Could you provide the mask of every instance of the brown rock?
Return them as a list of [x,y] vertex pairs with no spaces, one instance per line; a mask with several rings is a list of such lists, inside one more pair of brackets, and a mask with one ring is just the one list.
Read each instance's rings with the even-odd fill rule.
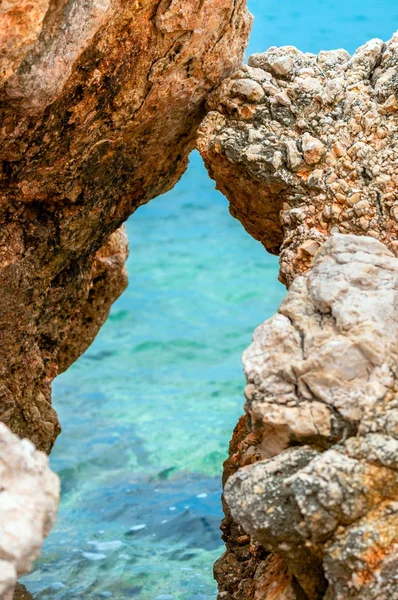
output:
[[14,594],[14,600],[33,600],[33,597],[29,592],[25,586],[19,583],[17,583],[16,588]]
[[[72,1],[73,10],[65,10],[64,2],[51,1],[47,11],[44,0],[7,4],[10,10],[0,9],[1,28],[0,149],[0,336],[0,419],[21,436],[30,438],[38,448],[49,451],[60,429],[57,417],[51,406],[51,382],[58,372],[57,355],[61,347],[60,363],[63,369],[89,344],[110,305],[98,299],[93,282],[93,261],[97,252],[137,207],[171,188],[184,172],[197,130],[204,113],[204,101],[209,91],[240,64],[252,21],[242,0],[146,0],[90,2]],[[83,325],[87,339],[79,345],[76,333],[68,333],[75,327],[78,332]],[[90,322],[90,312],[103,304],[96,324]],[[125,285],[124,274],[117,292]],[[112,277],[106,267],[106,277]]]
[[96,254],[92,266],[90,289],[85,304],[71,317],[65,339],[59,348],[57,359],[58,367],[58,373],[62,373],[82,355],[94,340],[97,334],[109,315],[110,309],[114,301],[121,295],[128,285],[128,276],[125,264],[128,254],[128,242],[126,228],[123,226],[111,235],[107,243]]
[[[245,534],[243,530],[233,519],[229,509],[223,497],[223,508],[225,515],[221,525],[222,537],[226,544],[226,551],[214,565],[214,575],[219,585],[219,598],[223,600],[251,600],[255,598],[256,591],[262,588],[263,562],[268,554],[259,544]],[[235,428],[229,448],[229,458],[224,462],[223,483],[241,467],[262,459],[256,447],[260,440],[248,430],[246,417],[242,416]]]

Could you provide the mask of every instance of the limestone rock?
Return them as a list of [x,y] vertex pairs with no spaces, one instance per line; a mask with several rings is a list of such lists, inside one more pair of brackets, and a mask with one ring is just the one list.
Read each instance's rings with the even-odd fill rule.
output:
[[[267,551],[275,553],[285,561],[295,581],[290,583],[297,597],[312,600],[379,600],[395,597],[398,538],[398,386],[397,375],[398,353],[398,259],[385,245],[371,237],[335,234],[317,252],[311,269],[295,279],[277,314],[257,329],[252,344],[244,354],[243,361],[248,384],[245,393],[251,434],[256,441],[250,453],[263,458],[248,466],[242,466],[227,479],[224,492],[226,503],[233,519]],[[280,585],[287,580],[283,570],[278,576]]]
[[[208,102],[208,114],[199,131],[198,146],[211,176],[229,200],[232,215],[239,219],[251,235],[263,243],[268,251],[280,255],[280,280],[288,285],[309,267],[312,257],[302,250],[306,243],[322,244],[332,231],[369,236],[379,239],[396,254],[398,227],[398,143],[398,113],[396,79],[398,64],[398,33],[386,45],[380,40],[372,40],[357,50],[352,57],[343,50],[321,52],[317,55],[302,52],[292,46],[270,48],[267,52],[250,57],[248,66],[244,66],[214,92]],[[238,84],[242,81],[264,91],[250,98],[239,92]]]
[[[9,0],[0,7],[0,227],[0,419],[19,435],[31,439],[38,448],[49,451],[61,427],[51,404],[51,383],[58,371],[58,355],[63,369],[89,344],[109,307],[106,299],[102,307],[93,280],[93,263],[97,252],[137,207],[171,188],[184,172],[209,91],[240,65],[252,21],[244,0],[133,0],[129,2],[102,0],[59,2],[55,0]],[[88,324],[93,301],[102,312],[95,323]],[[122,265],[116,294],[126,284]],[[76,339],[83,326],[87,339],[80,345]],[[102,257],[94,269],[105,266]]]
[[128,284],[128,276],[125,264],[128,256],[128,242],[126,228],[123,226],[111,235],[106,245],[96,253],[92,266],[91,282],[88,297],[85,303],[70,320],[68,332],[65,339],[59,349],[57,358],[58,368],[58,373],[62,373],[81,356],[94,340],[97,334],[109,315],[110,309],[113,303],[124,291]]
[[58,506],[60,487],[58,477],[50,470],[47,456],[36,450],[30,441],[18,439],[4,424],[0,423],[0,438],[1,458],[0,481],[1,486],[0,503],[0,597],[4,600],[12,600],[17,577],[29,572],[39,555],[42,544],[54,523]]
[[17,69],[27,52],[31,50],[40,34],[45,16],[49,6],[49,0],[3,0],[0,7],[0,86]]

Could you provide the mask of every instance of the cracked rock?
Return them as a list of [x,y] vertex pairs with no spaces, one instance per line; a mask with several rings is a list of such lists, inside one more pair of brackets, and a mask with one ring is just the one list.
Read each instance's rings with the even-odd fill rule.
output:
[[[27,437],[40,449],[49,452],[61,428],[51,402],[51,383],[59,371],[67,367],[92,342],[113,301],[127,283],[122,262],[126,252],[124,241],[112,255],[112,236],[138,207],[172,188],[185,171],[209,92],[240,65],[252,21],[244,0],[130,0],[69,0],[67,8],[55,0],[8,0],[0,6],[0,346],[0,420],[21,437]],[[257,102],[256,83],[246,77],[251,96]]]
[[[233,519],[268,551],[276,554],[286,563],[295,597],[310,600],[370,600],[395,598],[398,532],[398,371],[398,260],[386,246],[374,238],[337,234],[330,237],[315,254],[311,269],[294,280],[277,314],[256,330],[252,344],[244,354],[243,361],[247,381],[246,410],[257,462],[243,467],[241,459],[224,486],[225,501]],[[283,572],[279,570],[274,583],[286,585]]]
[[[249,58],[249,63],[220,85],[208,101],[208,114],[199,131],[198,146],[210,174],[230,202],[230,213],[240,220],[250,234],[262,243],[268,251],[280,255],[280,280],[288,285],[311,265],[311,256],[302,251],[303,245],[311,242],[321,245],[332,231],[360,235],[369,235],[385,243],[393,253],[397,253],[398,159],[398,114],[396,76],[398,65],[398,34],[385,44],[380,40],[371,40],[350,56],[345,50],[323,51],[317,55],[304,53],[292,46],[275,47]],[[243,80],[263,89],[256,100],[236,93],[236,82]],[[248,156],[246,151],[254,134],[256,135],[256,153]]]

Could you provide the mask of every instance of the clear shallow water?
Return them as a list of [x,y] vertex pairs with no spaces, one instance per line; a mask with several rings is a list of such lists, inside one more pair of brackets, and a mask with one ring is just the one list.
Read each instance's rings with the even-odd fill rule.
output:
[[[221,470],[231,432],[242,411],[244,382],[239,357],[249,343],[254,327],[273,314],[285,292],[277,282],[277,263],[229,216],[226,200],[214,190],[196,153],[188,171],[173,191],[141,208],[128,223],[131,253],[128,264],[131,285],[113,308],[111,316],[89,351],[54,383],[54,402],[64,428],[51,457],[52,466],[62,478],[63,496],[57,524],[46,544],[35,571],[23,580],[37,600],[95,599],[184,600],[208,600],[216,598],[211,566],[222,550],[219,532]],[[328,0],[304,0],[299,6],[295,0],[250,0],[249,5],[256,18],[249,52],[264,50],[271,45],[293,44],[308,52],[343,46],[351,51],[371,37],[389,38],[398,25],[398,7],[393,0]]]

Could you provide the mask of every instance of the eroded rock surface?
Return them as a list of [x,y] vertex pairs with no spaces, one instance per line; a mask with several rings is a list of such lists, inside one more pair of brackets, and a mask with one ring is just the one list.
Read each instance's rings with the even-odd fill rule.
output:
[[[49,451],[60,428],[57,417],[51,405],[51,383],[58,371],[58,354],[63,369],[86,347],[109,308],[101,306],[102,316],[89,326],[90,311],[101,304],[93,286],[93,262],[98,251],[137,207],[171,188],[184,172],[204,110],[205,97],[217,84],[239,66],[252,22],[243,0],[115,0],[9,1],[0,7],[0,283],[0,418],[15,432],[32,440],[38,448]],[[76,340],[83,324],[88,338],[80,345]],[[96,264],[101,270],[110,257],[101,257]],[[126,282],[122,271],[119,290]]]
[[[243,361],[248,384],[245,391],[247,412],[253,444],[246,457],[255,457],[257,462],[239,468],[225,483],[225,501],[234,520],[266,550],[279,556],[288,567],[292,597],[313,600],[386,600],[397,596],[396,577],[398,558],[398,394],[397,375],[398,353],[398,260],[384,244],[370,237],[337,234],[329,238],[317,254],[312,268],[294,281],[277,314],[257,329],[252,344],[244,354]],[[274,577],[274,587],[287,584],[284,569]],[[265,597],[283,600],[286,589],[278,595]],[[260,598],[258,588],[249,597]],[[225,597],[241,597],[226,591]],[[240,467],[245,457],[237,456]]]
[[302,52],[291,46],[270,48],[267,52],[251,56],[249,62],[218,88],[208,103],[209,113],[201,127],[198,145],[211,176],[216,180],[217,186],[229,199],[231,213],[240,220],[251,235],[262,242],[268,251],[280,255],[281,280],[289,285],[297,275],[307,269],[316,251],[332,231],[369,236],[380,239],[395,253],[398,228],[398,100],[396,75],[398,67],[398,33],[390,41],[372,40],[359,49],[352,57],[344,50],[325,51],[315,55]]
[[[22,440],[12,433],[4,424],[0,423],[0,451],[1,457],[0,478],[0,597],[4,600],[12,600],[14,596],[14,589],[17,577],[29,572],[38,556],[44,539],[48,534],[55,521],[59,498],[60,487],[58,477],[50,470],[47,455],[36,450],[31,442],[26,439]],[[21,587],[16,597],[23,597]]]
[[58,368],[58,373],[62,373],[81,356],[94,340],[97,334],[109,315],[110,309],[113,303],[125,290],[128,284],[128,277],[126,265],[128,254],[128,241],[126,229],[124,225],[111,235],[106,245],[97,252],[92,265],[91,282],[86,302],[76,312],[70,320],[66,337],[59,349],[57,358]]
[[[253,55],[246,65],[221,84],[208,101],[209,112],[200,129],[197,144],[211,176],[230,202],[230,211],[269,252],[280,255],[280,280],[293,289],[276,317],[259,329],[244,359],[248,382],[246,393],[248,418],[246,439],[253,439],[247,454],[232,451],[225,468],[228,473],[233,460],[235,471],[260,454],[267,461],[247,470],[268,482],[273,461],[281,461],[277,473],[290,470],[288,458],[298,457],[295,445],[319,453],[320,478],[332,477],[331,463],[340,461],[341,473],[335,476],[346,481],[358,474],[358,482],[373,480],[369,493],[353,489],[354,503],[362,505],[358,528],[344,528],[347,538],[336,543],[332,560],[324,549],[336,533],[315,533],[304,520],[305,506],[294,505],[290,522],[290,547],[278,548],[278,535],[271,520],[259,528],[226,507],[226,555],[217,563],[216,574],[223,600],[308,598],[383,598],[393,594],[392,578],[385,575],[394,563],[394,554],[384,563],[386,547],[396,542],[383,542],[383,550],[365,545],[375,524],[371,511],[389,499],[396,480],[379,463],[376,468],[366,453],[353,458],[347,446],[340,448],[343,440],[352,440],[368,418],[369,428],[376,411],[385,414],[384,398],[395,391],[396,288],[387,288],[397,276],[378,255],[393,261],[397,251],[398,208],[397,183],[397,102],[398,34],[387,43],[373,39],[351,56],[343,50],[308,54],[288,46]],[[325,519],[324,528],[347,527],[349,516],[338,516],[346,496],[340,496],[333,509],[337,520],[332,526],[317,505],[314,518]],[[247,556],[243,559],[235,529],[234,515],[249,535]],[[321,254],[316,254],[330,235],[338,233],[369,237],[336,239]],[[262,559],[251,552],[255,539],[274,555]],[[385,531],[391,524],[389,503],[379,537],[387,539]],[[256,513],[255,503],[248,509],[249,498],[241,498],[247,519]],[[296,472],[316,478],[311,471],[315,458]],[[235,580],[229,567],[237,558],[239,565]],[[350,272],[346,259],[355,257],[356,272]],[[296,484],[304,489],[312,486],[297,475]],[[379,299],[374,282],[379,282],[386,295]],[[314,255],[318,258],[309,276],[301,277],[313,264]],[[241,443],[235,431],[231,449]],[[372,247],[371,238],[386,244]],[[363,535],[363,554],[359,550],[359,538]],[[286,481],[279,491],[285,493]]]

